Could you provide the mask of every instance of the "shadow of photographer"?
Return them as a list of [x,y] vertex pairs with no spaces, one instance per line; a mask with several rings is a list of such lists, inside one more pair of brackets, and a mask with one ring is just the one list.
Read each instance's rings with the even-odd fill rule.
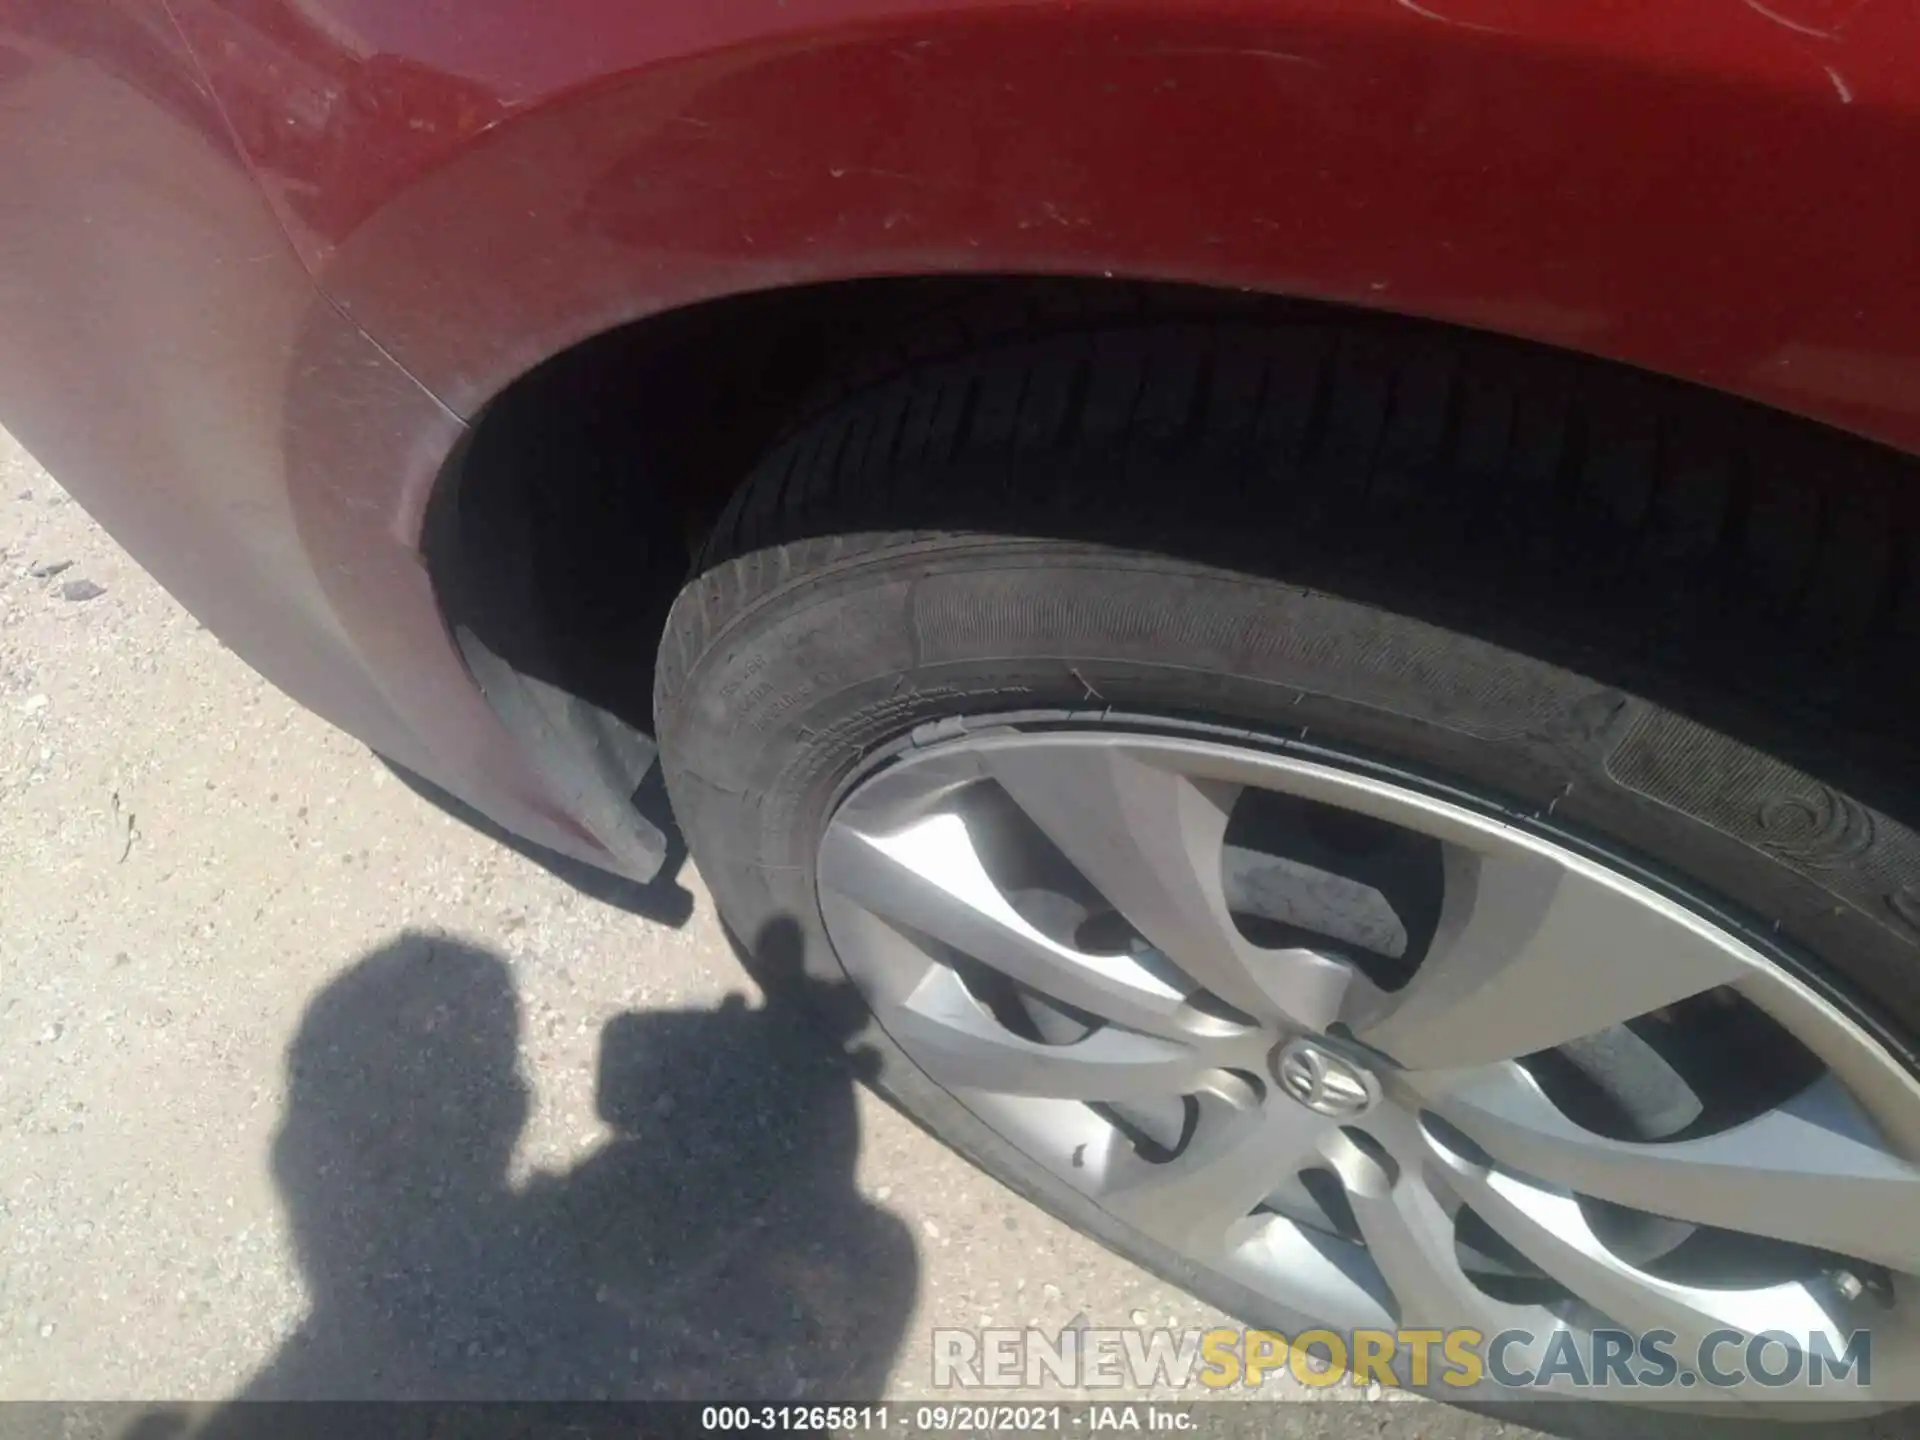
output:
[[917,1258],[906,1227],[853,1188],[858,1129],[850,1068],[807,1018],[730,996],[715,1010],[627,1012],[605,1026],[599,1059],[597,1109],[615,1136],[575,1168],[512,1185],[509,1165],[530,1104],[519,1062],[520,1003],[506,962],[481,949],[410,934],[362,958],[313,999],[288,1053],[288,1108],[271,1154],[312,1305],[303,1323],[236,1400],[193,1429],[208,1437],[285,1435],[289,1413],[260,1401],[693,1399],[849,1402],[881,1393],[916,1294]]

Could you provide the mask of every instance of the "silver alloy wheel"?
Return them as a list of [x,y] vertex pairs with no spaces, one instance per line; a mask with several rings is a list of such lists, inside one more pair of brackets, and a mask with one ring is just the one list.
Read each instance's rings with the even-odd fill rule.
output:
[[[1913,1399],[1920,1349],[1912,1321],[1920,1235],[1920,1084],[1878,1041],[1794,974],[1701,915],[1582,854],[1484,814],[1369,775],[1254,748],[1141,734],[997,729],[913,751],[855,786],[832,816],[818,855],[821,910],[837,952],[889,1034],[929,1076],[1033,1160],[1144,1235],[1286,1309],[1338,1328],[1471,1326],[1484,1331],[1672,1330],[1682,1362],[1713,1331],[1779,1332],[1801,1347],[1871,1329],[1873,1394]],[[1541,1056],[1703,1005],[1749,1007],[1802,1058],[1800,1081],[1756,1110],[1652,1140],[1594,1128],[1543,1079]],[[1431,924],[1398,957],[1414,964],[1398,977],[1370,977],[1363,951],[1392,947],[1351,880],[1283,858],[1250,881],[1232,829],[1238,804],[1271,794],[1430,846],[1438,890]],[[1271,898],[1313,893],[1356,921],[1359,940],[1317,940],[1297,923],[1255,938],[1243,913],[1250,887]],[[1621,1216],[1693,1237],[1688,1268],[1619,1244]],[[1719,1242],[1760,1247],[1767,1264],[1710,1269]],[[1023,871],[1040,851],[1051,877],[1029,885]]]

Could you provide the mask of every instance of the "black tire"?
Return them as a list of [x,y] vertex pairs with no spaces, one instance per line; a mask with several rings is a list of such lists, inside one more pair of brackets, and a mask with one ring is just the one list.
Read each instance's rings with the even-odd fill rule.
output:
[[1126,727],[1143,718],[1376,766],[1614,859],[1743,932],[1861,1017],[1912,1064],[1920,1014],[1920,837],[1907,827],[1917,786],[1902,679],[1916,649],[1910,466],[1882,452],[1743,405],[1601,367],[1460,337],[1355,322],[1274,328],[1146,326],[1023,339],[879,380],[819,414],[772,452],[729,506],[668,622],[658,669],[657,712],[668,787],[693,856],[764,981],[834,996],[836,1026],[885,1092],[938,1136],[1056,1214],[1239,1316],[1289,1328],[1254,1296],[1205,1288],[1181,1259],[1124,1230],[997,1139],[919,1072],[862,1011],[826,939],[814,894],[813,851],[835,796],[855,770],[910,739],[991,716]]

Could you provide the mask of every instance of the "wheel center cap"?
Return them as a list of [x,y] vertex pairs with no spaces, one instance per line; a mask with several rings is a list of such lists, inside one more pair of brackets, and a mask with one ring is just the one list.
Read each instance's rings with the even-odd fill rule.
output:
[[1355,1119],[1370,1109],[1380,1098],[1379,1083],[1371,1073],[1337,1052],[1308,1039],[1295,1039],[1279,1050],[1273,1061],[1273,1074],[1281,1089],[1294,1100],[1317,1113],[1341,1120]]

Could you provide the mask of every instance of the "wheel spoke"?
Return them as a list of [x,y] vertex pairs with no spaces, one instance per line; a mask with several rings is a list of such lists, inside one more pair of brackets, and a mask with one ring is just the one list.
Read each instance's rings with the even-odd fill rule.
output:
[[1677,1284],[1627,1265],[1612,1254],[1591,1227],[1577,1199],[1497,1171],[1488,1172],[1463,1160],[1452,1167],[1452,1182],[1467,1204],[1532,1262],[1618,1326],[1638,1331],[1666,1328],[1678,1335],[1680,1353],[1695,1350],[1713,1331],[1730,1328],[1749,1335],[1777,1329],[1804,1341],[1819,1332],[1845,1342],[1841,1329],[1806,1284],[1786,1283],[1754,1289],[1714,1289]]
[[980,1005],[951,970],[936,965],[904,1003],[881,1014],[882,1024],[936,1082],[950,1086],[988,1090],[1005,1094],[1087,1100],[1118,1100],[1153,1094],[1185,1094],[1208,1070],[1197,1052],[1176,1041],[1105,1027],[1070,1045],[1049,1045],[1027,1040],[1004,1027]]
[[1222,842],[1239,786],[1220,781],[1196,780],[1142,759],[1117,744],[1093,744],[983,749],[982,762],[1010,797],[1145,939],[1206,989],[1248,1014],[1261,1018],[1280,1016],[1319,1029],[1336,1018],[1352,973],[1345,965],[1304,949],[1266,950],[1248,943],[1233,924],[1222,889]]
[[1444,1328],[1473,1324],[1491,1334],[1503,1329],[1528,1328],[1541,1335],[1561,1323],[1547,1311],[1500,1302],[1475,1285],[1457,1261],[1454,1216],[1435,1193],[1421,1168],[1384,1165],[1355,1148],[1335,1161],[1368,1252],[1393,1295],[1402,1327],[1430,1326]]
[[1888,1148],[1866,1115],[1837,1082],[1826,1078],[1791,1101],[1724,1132],[1691,1140],[1640,1144],[1601,1137],[1569,1121],[1519,1066],[1504,1066],[1456,1077],[1416,1077],[1414,1083],[1430,1091],[1433,1109],[1483,1147],[1496,1163],[1566,1189],[1664,1216],[1816,1247],[1920,1273],[1920,1249],[1911,1219],[1920,1209],[1920,1170]]
[[962,819],[951,814],[934,816],[891,836],[872,836],[837,823],[823,840],[820,857],[820,882],[884,918],[922,932],[1053,999],[1138,1030],[1167,1036],[1182,1033],[1177,1018],[1184,1009],[1183,993],[1126,955],[1089,955],[1051,940],[1017,913],[985,871]]
[[1199,1112],[1192,1137],[1179,1155],[1163,1163],[1151,1163],[1133,1154],[1116,1163],[1099,1198],[1106,1209],[1172,1248],[1219,1253],[1232,1247],[1235,1228],[1266,1198],[1300,1170],[1318,1162],[1320,1142],[1333,1130],[1336,1122],[1276,1096],[1263,1107],[1253,1089],[1234,1077],[1225,1075],[1198,1094]]
[[1439,927],[1426,957],[1403,990],[1383,998],[1374,1014],[1355,1017],[1355,1034],[1412,1069],[1465,1067],[1546,1050],[1725,983],[1745,973],[1742,961],[1702,922],[1651,897],[1538,856],[1477,854],[1452,846],[1446,862],[1446,894]]

